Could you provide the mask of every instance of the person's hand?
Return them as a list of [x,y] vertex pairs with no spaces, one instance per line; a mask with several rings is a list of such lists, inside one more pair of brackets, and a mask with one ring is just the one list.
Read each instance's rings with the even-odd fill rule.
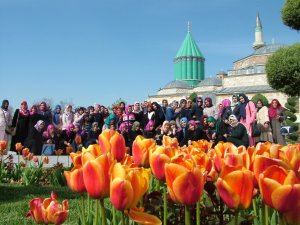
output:
[[216,139],[216,133],[213,133],[212,135],[212,139]]
[[191,145],[192,141],[190,140],[188,140],[188,145]]
[[52,144],[52,140],[50,139],[48,139],[47,142],[47,144]]
[[224,122],[225,124],[229,124],[229,120],[225,119]]
[[226,134],[222,135],[226,138],[228,137],[228,134]]

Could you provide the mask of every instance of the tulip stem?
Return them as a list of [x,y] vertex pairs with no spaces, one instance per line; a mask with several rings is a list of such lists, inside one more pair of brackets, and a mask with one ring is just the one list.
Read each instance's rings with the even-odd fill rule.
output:
[[185,225],[190,225],[191,218],[190,220],[191,217],[190,214],[190,210],[189,206],[185,205]]
[[82,221],[81,221],[83,225],[85,225],[85,218],[86,220],[85,215],[85,207],[84,198],[84,194],[81,195],[82,210]]
[[264,208],[264,215],[265,219],[264,217],[265,221],[265,225],[266,225],[270,224],[268,222],[269,217],[268,214],[268,207],[265,203]]
[[200,202],[199,200],[196,204],[196,224],[199,225],[200,225],[201,217],[200,213],[201,215],[200,208]]
[[100,199],[100,203],[101,217],[102,221],[101,225],[106,225],[106,217],[104,204],[104,200],[102,199]]
[[162,204],[164,204],[163,219],[163,225],[167,225],[167,198],[166,187],[167,186],[163,185],[163,199],[164,203]]
[[124,225],[125,225],[124,216],[124,212],[122,212],[121,215],[121,224]]
[[113,218],[113,225],[117,225],[116,214],[116,210],[113,206],[112,208]]
[[257,207],[256,203],[256,199],[253,199],[252,203],[253,205],[254,214],[255,216],[254,221],[254,225],[258,225],[259,224],[258,219]]
[[98,217],[99,211],[99,204],[97,200],[95,200],[95,225],[96,225],[100,224],[98,222],[99,215]]
[[238,225],[238,223],[239,211],[237,210],[235,210],[235,225]]

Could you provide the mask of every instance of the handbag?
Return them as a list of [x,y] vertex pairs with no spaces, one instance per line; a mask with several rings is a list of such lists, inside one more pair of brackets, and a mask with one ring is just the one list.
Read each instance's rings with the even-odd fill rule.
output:
[[260,124],[257,124],[257,122],[253,123],[255,124],[251,124],[252,131],[252,135],[250,136],[255,137],[259,137],[261,134],[262,130]]
[[53,155],[54,150],[55,148],[55,144],[43,144],[42,150],[42,154],[48,156]]

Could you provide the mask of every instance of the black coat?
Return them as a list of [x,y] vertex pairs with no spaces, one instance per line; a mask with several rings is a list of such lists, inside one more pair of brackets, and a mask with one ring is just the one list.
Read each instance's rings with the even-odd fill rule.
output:
[[201,121],[201,119],[203,115],[203,108],[198,106],[197,104],[198,103],[194,104],[189,112],[188,119],[189,120],[194,120]]
[[242,124],[240,123],[239,122],[237,126],[232,128],[230,135],[227,139],[228,142],[232,142],[236,147],[243,145],[247,148],[249,145],[249,138],[246,127]]
[[34,153],[34,155],[41,155],[42,151],[43,143],[43,139],[42,132],[39,132],[35,127],[33,130],[32,128],[25,142],[24,146],[28,148],[29,148],[30,152]]

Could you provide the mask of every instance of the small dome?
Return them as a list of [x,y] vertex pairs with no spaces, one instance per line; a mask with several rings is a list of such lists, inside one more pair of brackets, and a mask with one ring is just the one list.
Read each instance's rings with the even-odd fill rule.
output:
[[281,44],[271,44],[267,45],[263,47],[256,49],[253,54],[257,55],[262,54],[268,54],[273,53],[280,49],[280,48],[287,47],[287,45]]
[[166,86],[162,89],[180,88],[190,88],[190,86],[187,82],[180,80],[176,80],[172,81],[165,85]]
[[222,86],[222,80],[221,80],[217,78],[208,78],[202,81],[198,84],[199,87],[208,86]]

